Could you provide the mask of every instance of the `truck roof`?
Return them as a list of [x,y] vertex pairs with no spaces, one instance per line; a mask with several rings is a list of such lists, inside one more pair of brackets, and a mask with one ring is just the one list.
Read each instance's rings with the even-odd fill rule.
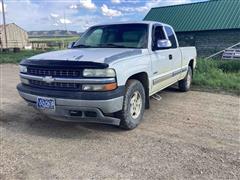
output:
[[163,26],[170,26],[168,24],[160,23],[162,22],[152,21],[125,21],[127,22],[122,21],[124,22],[115,22],[100,24],[96,24],[96,26],[107,25],[123,24],[151,24],[149,25],[157,23]]

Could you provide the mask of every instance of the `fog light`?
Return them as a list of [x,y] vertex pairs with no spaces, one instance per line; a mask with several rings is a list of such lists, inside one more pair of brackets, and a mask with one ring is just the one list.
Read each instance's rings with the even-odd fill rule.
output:
[[29,84],[29,80],[27,79],[21,78],[21,82],[24,84],[30,85]]

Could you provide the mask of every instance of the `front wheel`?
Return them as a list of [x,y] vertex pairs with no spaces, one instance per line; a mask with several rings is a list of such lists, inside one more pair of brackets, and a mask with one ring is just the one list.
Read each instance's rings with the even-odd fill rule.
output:
[[117,117],[121,119],[120,127],[127,130],[131,130],[137,127],[140,123],[143,117],[144,112],[145,108],[145,91],[143,86],[142,83],[137,80],[129,80],[126,85],[126,89],[124,98],[123,107],[122,111],[121,111],[117,113]]
[[182,92],[186,92],[189,91],[191,86],[193,74],[192,69],[189,65],[188,67],[188,71],[187,74],[183,80],[180,80],[178,84],[179,88]]

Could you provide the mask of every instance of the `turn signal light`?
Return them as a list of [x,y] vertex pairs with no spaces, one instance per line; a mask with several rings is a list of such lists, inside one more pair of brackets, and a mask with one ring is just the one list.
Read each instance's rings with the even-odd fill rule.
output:
[[86,86],[86,84],[82,86],[82,89],[85,91],[108,91],[115,90],[117,87],[117,83],[111,83],[109,84],[87,84]]

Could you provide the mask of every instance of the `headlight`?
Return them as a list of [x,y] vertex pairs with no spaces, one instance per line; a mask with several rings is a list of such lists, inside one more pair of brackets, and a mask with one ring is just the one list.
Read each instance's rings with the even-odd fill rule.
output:
[[116,75],[115,71],[113,70],[115,69],[84,69],[83,74],[84,77],[115,77]]
[[27,67],[25,66],[19,65],[20,74],[21,73],[27,73]]
[[82,86],[82,89],[85,91],[109,91],[113,90],[117,88],[117,83],[112,83],[110,84],[86,84]]

